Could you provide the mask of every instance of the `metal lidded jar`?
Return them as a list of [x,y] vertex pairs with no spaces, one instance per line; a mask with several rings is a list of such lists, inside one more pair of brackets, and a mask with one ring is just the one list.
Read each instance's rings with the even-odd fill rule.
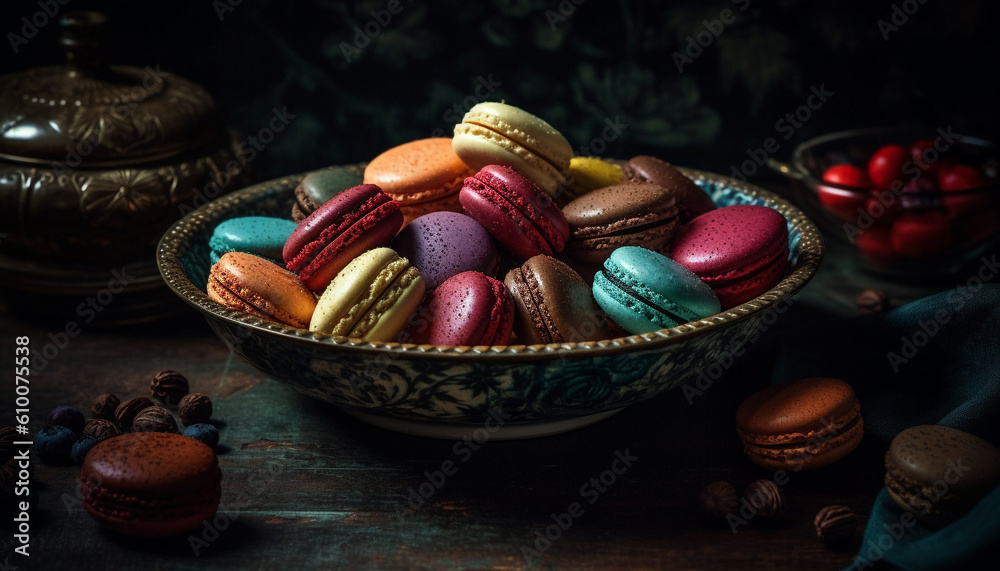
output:
[[81,301],[104,290],[119,289],[116,300],[86,314],[99,314],[103,322],[131,322],[157,319],[177,309],[156,268],[153,255],[158,239],[174,221],[208,200],[251,183],[252,175],[238,136],[228,129],[210,94],[201,86],[151,65],[144,68],[106,64],[104,40],[108,18],[94,11],[64,14],[60,42],[66,53],[65,65],[40,67],[0,76],[0,290],[8,310],[16,312],[27,301],[41,301],[49,314],[73,317]]

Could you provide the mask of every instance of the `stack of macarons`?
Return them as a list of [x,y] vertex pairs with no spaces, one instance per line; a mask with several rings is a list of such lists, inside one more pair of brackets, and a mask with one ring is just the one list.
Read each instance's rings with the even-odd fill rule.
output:
[[301,180],[288,218],[249,217],[227,220],[216,228],[211,243],[213,265],[206,286],[209,297],[229,309],[317,333],[380,342],[398,341],[440,345],[492,345],[581,342],[649,332],[708,317],[766,292],[783,277],[789,255],[786,219],[774,209],[752,205],[717,208],[711,197],[682,172],[656,157],[638,156],[624,163],[575,155],[568,141],[546,121],[507,103],[485,102],[470,108],[450,138],[419,139],[390,148],[363,166],[316,171]]

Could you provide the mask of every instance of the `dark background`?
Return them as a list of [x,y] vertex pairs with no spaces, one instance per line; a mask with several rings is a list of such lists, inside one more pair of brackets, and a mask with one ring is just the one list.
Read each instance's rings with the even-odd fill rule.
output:
[[[296,117],[254,161],[260,179],[324,167],[367,160],[396,143],[451,131],[460,110],[473,102],[480,76],[501,83],[489,99],[503,99],[540,116],[559,128],[577,150],[599,136],[607,118],[628,125],[601,155],[620,158],[651,153],[681,165],[728,173],[771,136],[781,145],[775,156],[788,160],[795,145],[822,133],[855,127],[915,125],[996,139],[1000,125],[996,111],[997,9],[993,2],[925,0],[858,2],[778,1],[659,2],[530,0],[484,2],[399,0],[402,9],[348,62],[340,43],[353,44],[356,26],[364,27],[390,0],[357,2],[249,0],[68,1],[62,10],[99,9],[112,17],[111,61],[139,66],[157,65],[206,85],[234,128],[248,136],[267,126],[274,109],[285,108]],[[4,72],[63,61],[55,18],[14,55],[7,34],[22,29],[21,17],[40,11],[38,1],[4,0],[0,12],[4,40],[0,46],[0,69]],[[727,8],[736,18],[680,73],[673,57]],[[774,123],[806,102],[813,85],[835,94],[793,132]],[[877,20],[891,21],[895,9],[917,10],[886,41]],[[775,176],[761,168],[751,179]]]

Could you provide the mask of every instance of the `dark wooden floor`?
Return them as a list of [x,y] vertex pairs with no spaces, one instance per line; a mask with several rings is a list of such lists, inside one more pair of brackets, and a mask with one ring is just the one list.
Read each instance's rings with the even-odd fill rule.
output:
[[[222,504],[214,526],[183,537],[140,541],[102,530],[75,500],[79,471],[77,467],[37,465],[31,490],[40,496],[39,509],[32,515],[30,568],[76,568],[81,560],[99,558],[109,568],[223,568],[230,569],[341,568],[473,569],[742,568],[835,569],[850,564],[853,553],[828,550],[814,535],[811,518],[823,505],[847,504],[864,520],[881,482],[881,447],[864,445],[844,461],[812,473],[792,473],[786,486],[788,511],[781,519],[752,518],[733,532],[728,525],[706,520],[694,501],[703,484],[720,479],[733,482],[741,492],[750,481],[774,475],[744,459],[732,416],[740,400],[769,381],[759,365],[768,357],[766,340],[691,404],[678,390],[625,410],[600,423],[562,435],[519,441],[488,441],[475,451],[455,442],[412,437],[370,427],[325,404],[299,394],[234,359],[195,312],[185,312],[170,323],[123,329],[87,328],[32,378],[32,430],[40,429],[49,408],[65,403],[85,408],[96,394],[110,390],[124,398],[146,394],[151,375],[161,368],[174,368],[189,377],[192,389],[212,396],[222,437],[219,457],[224,476]],[[6,349],[17,335],[29,335],[39,347],[56,327],[4,315],[0,317],[0,337]],[[618,453],[634,458],[619,476],[611,471]],[[4,417],[11,418],[13,385],[5,382]],[[4,556],[13,549],[10,532],[0,538]],[[437,474],[448,460],[455,463],[450,475]],[[577,502],[576,517],[563,516]],[[10,564],[28,563],[15,554]],[[548,531],[555,541],[538,539]]]

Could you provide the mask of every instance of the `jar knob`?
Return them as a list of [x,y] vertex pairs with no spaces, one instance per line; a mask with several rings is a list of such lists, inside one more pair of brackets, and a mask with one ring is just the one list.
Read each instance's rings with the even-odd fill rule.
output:
[[89,76],[97,74],[107,69],[105,42],[108,18],[104,14],[94,11],[75,11],[64,14],[59,21],[62,32],[59,42],[66,54],[67,65],[75,71]]

